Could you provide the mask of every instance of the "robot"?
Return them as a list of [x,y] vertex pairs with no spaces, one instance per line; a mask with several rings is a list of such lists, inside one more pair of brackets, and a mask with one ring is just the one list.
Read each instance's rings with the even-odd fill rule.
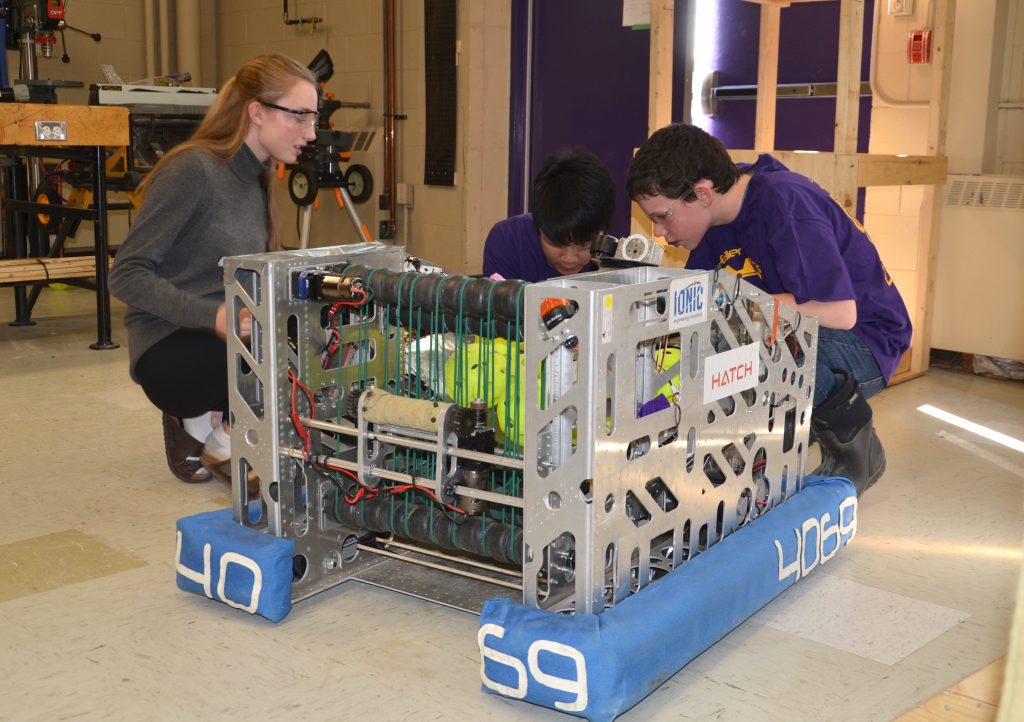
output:
[[368,243],[224,259],[228,312],[252,314],[252,337],[228,334],[234,521],[262,533],[294,540],[292,599],[297,601],[350,579],[378,585],[472,611],[497,594],[549,612],[600,614],[662,578],[799,492],[805,476],[818,325],[731,273],[648,267],[617,267],[531,284],[445,274],[394,246]]

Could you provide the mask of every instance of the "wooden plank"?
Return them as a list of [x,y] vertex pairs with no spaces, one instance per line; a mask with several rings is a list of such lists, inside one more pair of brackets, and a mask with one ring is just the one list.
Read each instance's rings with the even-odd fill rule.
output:
[[[92,277],[96,275],[95,258],[91,256],[79,257],[15,259],[0,261],[0,285],[5,284]],[[110,258],[107,265],[112,264],[114,259]]]
[[[674,0],[651,0],[650,59],[648,123],[648,137],[660,128],[671,123],[674,32]],[[634,201],[630,203],[630,233],[640,233],[653,238],[653,227]]]
[[762,5],[760,13],[760,29],[756,103],[755,108],[755,133],[754,148],[763,152],[768,152],[774,149],[775,145],[778,62],[781,8],[776,4]]
[[[917,279],[916,297],[909,309],[914,328],[911,350],[911,372],[922,373],[928,369],[931,345],[930,330],[938,245],[941,223],[943,186],[932,186],[926,189],[922,203],[918,228]],[[945,156],[954,25],[956,10],[956,0],[933,0],[933,48],[927,153],[936,156]]]
[[945,691],[933,698],[923,705],[897,718],[896,722],[994,722],[999,708],[990,704],[959,695],[953,692]]
[[[0,145],[41,146],[65,147],[70,146],[127,146],[129,141],[128,109],[123,107],[105,106],[84,106],[55,104],[3,103],[0,107]],[[66,125],[66,141],[36,140],[35,121],[64,121]]]
[[948,161],[945,156],[904,156],[873,154],[858,154],[858,185],[863,187],[893,185],[944,185],[947,177]]
[[995,706],[999,705],[1003,686],[1007,661],[1007,655],[1003,655],[950,688],[950,691]]
[[[859,129],[860,77],[863,48],[864,13],[864,0],[842,0],[840,12],[834,145],[833,151],[838,154],[853,154],[857,152],[857,142]],[[851,189],[843,187],[844,196],[852,190],[854,200],[856,196],[856,187]]]
[[648,135],[671,123],[673,64],[674,0],[651,0],[649,103],[648,116],[649,129]]
[[859,164],[855,155],[840,154],[835,156],[833,186],[830,190],[834,198],[850,215],[855,217],[857,209],[858,173]]
[[[855,159],[857,170],[856,181],[858,187],[886,185],[932,185],[945,183],[947,175],[947,161],[946,157],[888,155],[884,154],[850,154],[840,161],[845,166]],[[831,173],[837,162],[833,157],[837,154],[821,152],[773,151],[772,155],[793,170],[807,175],[823,186],[835,184],[833,177],[819,178],[812,174],[827,170]],[[735,162],[754,162],[758,154],[757,150],[743,149],[730,149],[729,153]]]
[[996,719],[1000,700],[1000,691],[1003,685],[1003,675],[1007,656],[1003,656],[922,704],[897,718],[895,722],[933,722],[940,719],[949,722],[991,722]]
[[93,259],[84,257],[74,259],[68,263],[57,263],[53,260],[43,259],[31,259],[27,261],[5,262],[0,263],[0,277],[8,277],[47,271],[52,273],[67,272],[73,272],[80,269],[94,270],[95,266]]

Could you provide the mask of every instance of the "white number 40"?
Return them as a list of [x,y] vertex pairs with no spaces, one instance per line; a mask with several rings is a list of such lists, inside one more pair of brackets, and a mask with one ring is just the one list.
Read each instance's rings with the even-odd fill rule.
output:
[[[222,554],[219,561],[219,580],[216,591],[219,600],[231,606],[253,614],[257,612],[262,586],[262,572],[256,561],[243,555],[230,551]],[[211,546],[208,542],[203,548],[203,571],[194,570],[182,564],[181,560],[182,544],[182,534],[180,530],[176,532],[176,571],[184,577],[202,586],[206,596],[213,600],[211,556]],[[248,603],[237,602],[228,597],[225,589],[229,564],[241,566],[251,571],[253,578]]]
[[[542,685],[555,690],[575,694],[577,698],[572,702],[555,702],[554,707],[567,712],[583,711],[587,706],[587,680],[585,659],[579,650],[564,644],[547,640],[536,640],[530,645],[527,656],[529,674]],[[496,624],[481,625],[478,635],[478,642],[481,654],[481,679],[485,686],[503,695],[517,699],[526,698],[528,688],[527,668],[519,658],[487,647],[486,638],[491,635],[501,640],[505,633],[504,627]],[[575,679],[567,679],[543,672],[540,668],[538,658],[542,651],[566,657],[574,663],[576,672]],[[498,683],[487,676],[485,666],[485,658],[512,668],[516,674],[516,686],[512,687]]]

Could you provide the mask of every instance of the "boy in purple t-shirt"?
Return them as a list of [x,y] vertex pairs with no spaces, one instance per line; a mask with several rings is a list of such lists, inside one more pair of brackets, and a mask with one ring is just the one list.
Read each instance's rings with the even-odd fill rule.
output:
[[865,231],[824,189],[765,154],[752,165],[735,165],[721,142],[695,126],[674,124],[658,130],[639,149],[628,170],[627,191],[669,244],[689,249],[688,268],[728,268],[795,309],[817,316],[820,323],[812,431],[821,445],[822,463],[816,473],[848,477],[862,494],[885,470],[885,452],[873,428],[871,409],[866,399],[883,389],[910,343],[911,325],[905,305]]
[[502,278],[537,282],[558,276],[596,270],[591,258],[591,247],[594,240],[609,227],[614,212],[615,196],[614,183],[605,165],[593,154],[581,150],[548,156],[534,181],[530,201],[532,212],[511,217],[495,224],[484,243],[483,275],[499,274]]

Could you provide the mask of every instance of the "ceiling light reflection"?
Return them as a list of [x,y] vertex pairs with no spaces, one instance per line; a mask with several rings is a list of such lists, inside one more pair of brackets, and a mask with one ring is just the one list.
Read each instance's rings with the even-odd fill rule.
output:
[[1016,451],[1024,453],[1024,441],[1015,438],[942,410],[930,405],[926,404],[919,406],[917,410],[968,431],[1005,446]]

